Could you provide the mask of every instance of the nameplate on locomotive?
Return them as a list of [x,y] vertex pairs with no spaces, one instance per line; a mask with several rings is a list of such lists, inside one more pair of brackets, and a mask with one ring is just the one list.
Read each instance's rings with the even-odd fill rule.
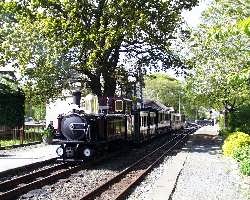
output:
[[70,123],[69,127],[70,127],[71,130],[85,130],[86,128],[86,123]]

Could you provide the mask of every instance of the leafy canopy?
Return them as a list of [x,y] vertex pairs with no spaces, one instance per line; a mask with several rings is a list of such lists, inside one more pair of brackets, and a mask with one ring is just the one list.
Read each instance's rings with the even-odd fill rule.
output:
[[154,73],[156,74],[152,74],[145,77],[145,85],[144,94],[145,98],[147,98],[157,100],[164,104],[168,106],[171,106],[175,108],[175,110],[178,110],[178,99],[180,94],[182,90],[181,85],[181,83],[175,79],[168,76],[168,75],[160,73]]
[[[129,66],[125,66],[127,61],[133,59],[145,67],[158,67],[160,60],[163,68],[182,66],[180,61],[169,49],[170,44],[175,35],[176,31],[179,27],[179,23],[181,19],[180,14],[183,9],[189,9],[197,3],[197,0],[189,0],[185,1],[179,0],[140,0],[136,1],[122,0],[85,0],[81,1],[73,0],[9,0],[0,2],[0,24],[1,28],[0,33],[0,61],[3,66],[9,63],[19,66],[22,70],[24,75],[29,78],[27,81],[30,90],[44,97],[42,98],[56,96],[62,89],[71,87],[76,82],[80,82],[82,86],[90,88],[92,92],[98,95],[114,95],[116,89],[117,77],[124,66],[129,75]],[[104,87],[103,92],[101,89],[100,76],[102,74],[104,78]]]
[[[250,71],[249,60],[249,35],[248,35],[245,27],[248,20],[248,6],[246,1],[241,0],[237,1],[223,0],[213,2],[203,15],[203,22],[197,30],[192,30],[192,36],[189,42],[191,53],[189,54],[190,60],[194,67],[192,73],[190,73],[188,81],[188,92],[194,103],[213,107],[219,109],[225,109],[230,112],[234,110],[245,101],[249,99],[249,75]],[[242,21],[245,24],[242,26]]]

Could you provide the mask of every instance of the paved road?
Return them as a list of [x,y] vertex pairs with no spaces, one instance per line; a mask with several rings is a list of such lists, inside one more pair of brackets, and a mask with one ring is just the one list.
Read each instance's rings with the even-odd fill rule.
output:
[[0,153],[0,172],[10,169],[19,167],[37,162],[47,160],[52,158],[57,157],[56,152],[58,145],[50,145],[38,144],[40,145],[35,145],[13,149],[7,150],[1,150]]

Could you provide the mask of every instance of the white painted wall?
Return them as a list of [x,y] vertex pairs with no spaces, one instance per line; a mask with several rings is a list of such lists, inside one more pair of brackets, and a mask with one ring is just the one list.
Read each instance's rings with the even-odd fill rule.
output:
[[53,125],[57,130],[57,118],[59,114],[65,114],[71,111],[72,109],[72,104],[73,98],[71,97],[67,97],[64,99],[58,99],[54,101],[52,101],[48,104],[46,106],[46,125],[47,127],[51,120],[52,122],[53,120]]

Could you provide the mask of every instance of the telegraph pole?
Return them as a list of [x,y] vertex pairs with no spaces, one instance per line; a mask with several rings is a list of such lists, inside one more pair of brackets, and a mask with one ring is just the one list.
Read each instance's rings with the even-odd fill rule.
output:
[[181,114],[180,107],[181,109],[180,100],[180,93],[179,96],[179,114]]

